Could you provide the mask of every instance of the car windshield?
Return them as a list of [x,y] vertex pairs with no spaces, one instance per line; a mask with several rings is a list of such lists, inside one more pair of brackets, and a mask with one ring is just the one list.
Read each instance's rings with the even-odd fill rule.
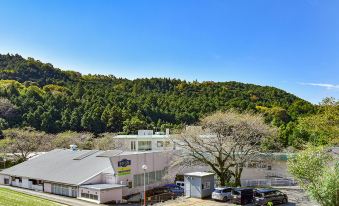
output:
[[254,195],[256,197],[263,197],[263,193],[256,192]]
[[214,192],[217,193],[221,193],[221,190],[217,189],[215,189]]
[[228,188],[226,189],[223,190],[224,193],[231,192],[231,188]]
[[232,193],[235,195],[240,195],[240,192],[238,191],[233,191]]

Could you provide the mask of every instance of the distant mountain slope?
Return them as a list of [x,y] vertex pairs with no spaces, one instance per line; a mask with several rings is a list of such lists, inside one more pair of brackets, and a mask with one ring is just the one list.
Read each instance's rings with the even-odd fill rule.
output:
[[25,59],[18,55],[0,55],[0,96],[9,100],[15,107],[15,119],[13,115],[7,116],[2,114],[2,118],[6,120],[10,127],[15,126],[28,125],[49,132],[58,132],[66,130],[101,132],[117,132],[124,131],[129,134],[140,128],[155,128],[176,127],[186,124],[193,124],[201,117],[217,110],[236,109],[240,111],[249,110],[256,112],[263,112],[267,117],[267,121],[279,126],[295,120],[299,116],[312,112],[315,108],[312,104],[282,90],[272,87],[234,82],[189,82],[177,79],[159,78],[147,78],[131,80],[101,75],[82,75],[78,72],[66,71],[55,68],[50,64],[46,64],[31,58]]

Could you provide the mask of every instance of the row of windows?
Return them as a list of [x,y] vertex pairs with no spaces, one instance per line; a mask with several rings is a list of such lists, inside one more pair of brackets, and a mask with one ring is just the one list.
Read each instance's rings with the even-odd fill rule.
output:
[[61,185],[56,184],[52,184],[52,188],[51,192],[54,194],[66,196],[69,196],[69,187],[68,187]]
[[[138,141],[138,149],[139,151],[148,150],[152,150],[152,141]],[[159,148],[168,147],[170,146],[170,142],[168,141],[157,141],[157,147]],[[134,151],[136,150],[136,141],[131,141],[131,150]]]
[[148,150],[152,150],[152,142],[150,141],[138,141],[138,149],[139,151]]
[[170,145],[170,141],[157,141],[157,145],[158,149],[160,147],[169,147]]
[[265,162],[253,161],[251,162],[247,162],[249,163],[245,164],[246,167],[251,168],[267,168],[267,170],[271,170],[272,168],[273,167]]
[[98,200],[98,195],[91,194],[85,193],[81,193],[81,197],[84,198],[95,200]]
[[[160,171],[156,171],[145,173],[145,181],[146,185],[152,184],[158,181],[161,181],[162,179],[165,175],[165,171],[163,170],[158,170]],[[134,175],[133,180],[133,187],[143,186],[144,184],[144,175],[143,173],[141,174]]]

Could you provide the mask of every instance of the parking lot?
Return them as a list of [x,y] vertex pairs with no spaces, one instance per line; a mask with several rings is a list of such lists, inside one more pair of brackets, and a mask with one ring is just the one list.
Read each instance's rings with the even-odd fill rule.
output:
[[[181,197],[174,200],[170,200],[163,203],[159,203],[155,205],[158,206],[219,206],[234,205],[234,204],[222,202],[215,201],[211,199],[205,199],[189,198]],[[281,204],[283,206],[319,206],[315,202],[310,200],[304,191],[303,191],[297,187],[293,187],[287,188],[289,187],[285,188],[279,188],[279,190],[287,194],[289,201],[288,203],[283,205]]]

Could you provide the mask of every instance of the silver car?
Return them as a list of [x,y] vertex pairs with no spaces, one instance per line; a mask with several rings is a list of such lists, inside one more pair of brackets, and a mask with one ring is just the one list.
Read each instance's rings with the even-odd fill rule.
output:
[[215,188],[212,194],[212,199],[222,201],[226,201],[230,200],[232,189],[231,187],[218,187],[216,188]]

